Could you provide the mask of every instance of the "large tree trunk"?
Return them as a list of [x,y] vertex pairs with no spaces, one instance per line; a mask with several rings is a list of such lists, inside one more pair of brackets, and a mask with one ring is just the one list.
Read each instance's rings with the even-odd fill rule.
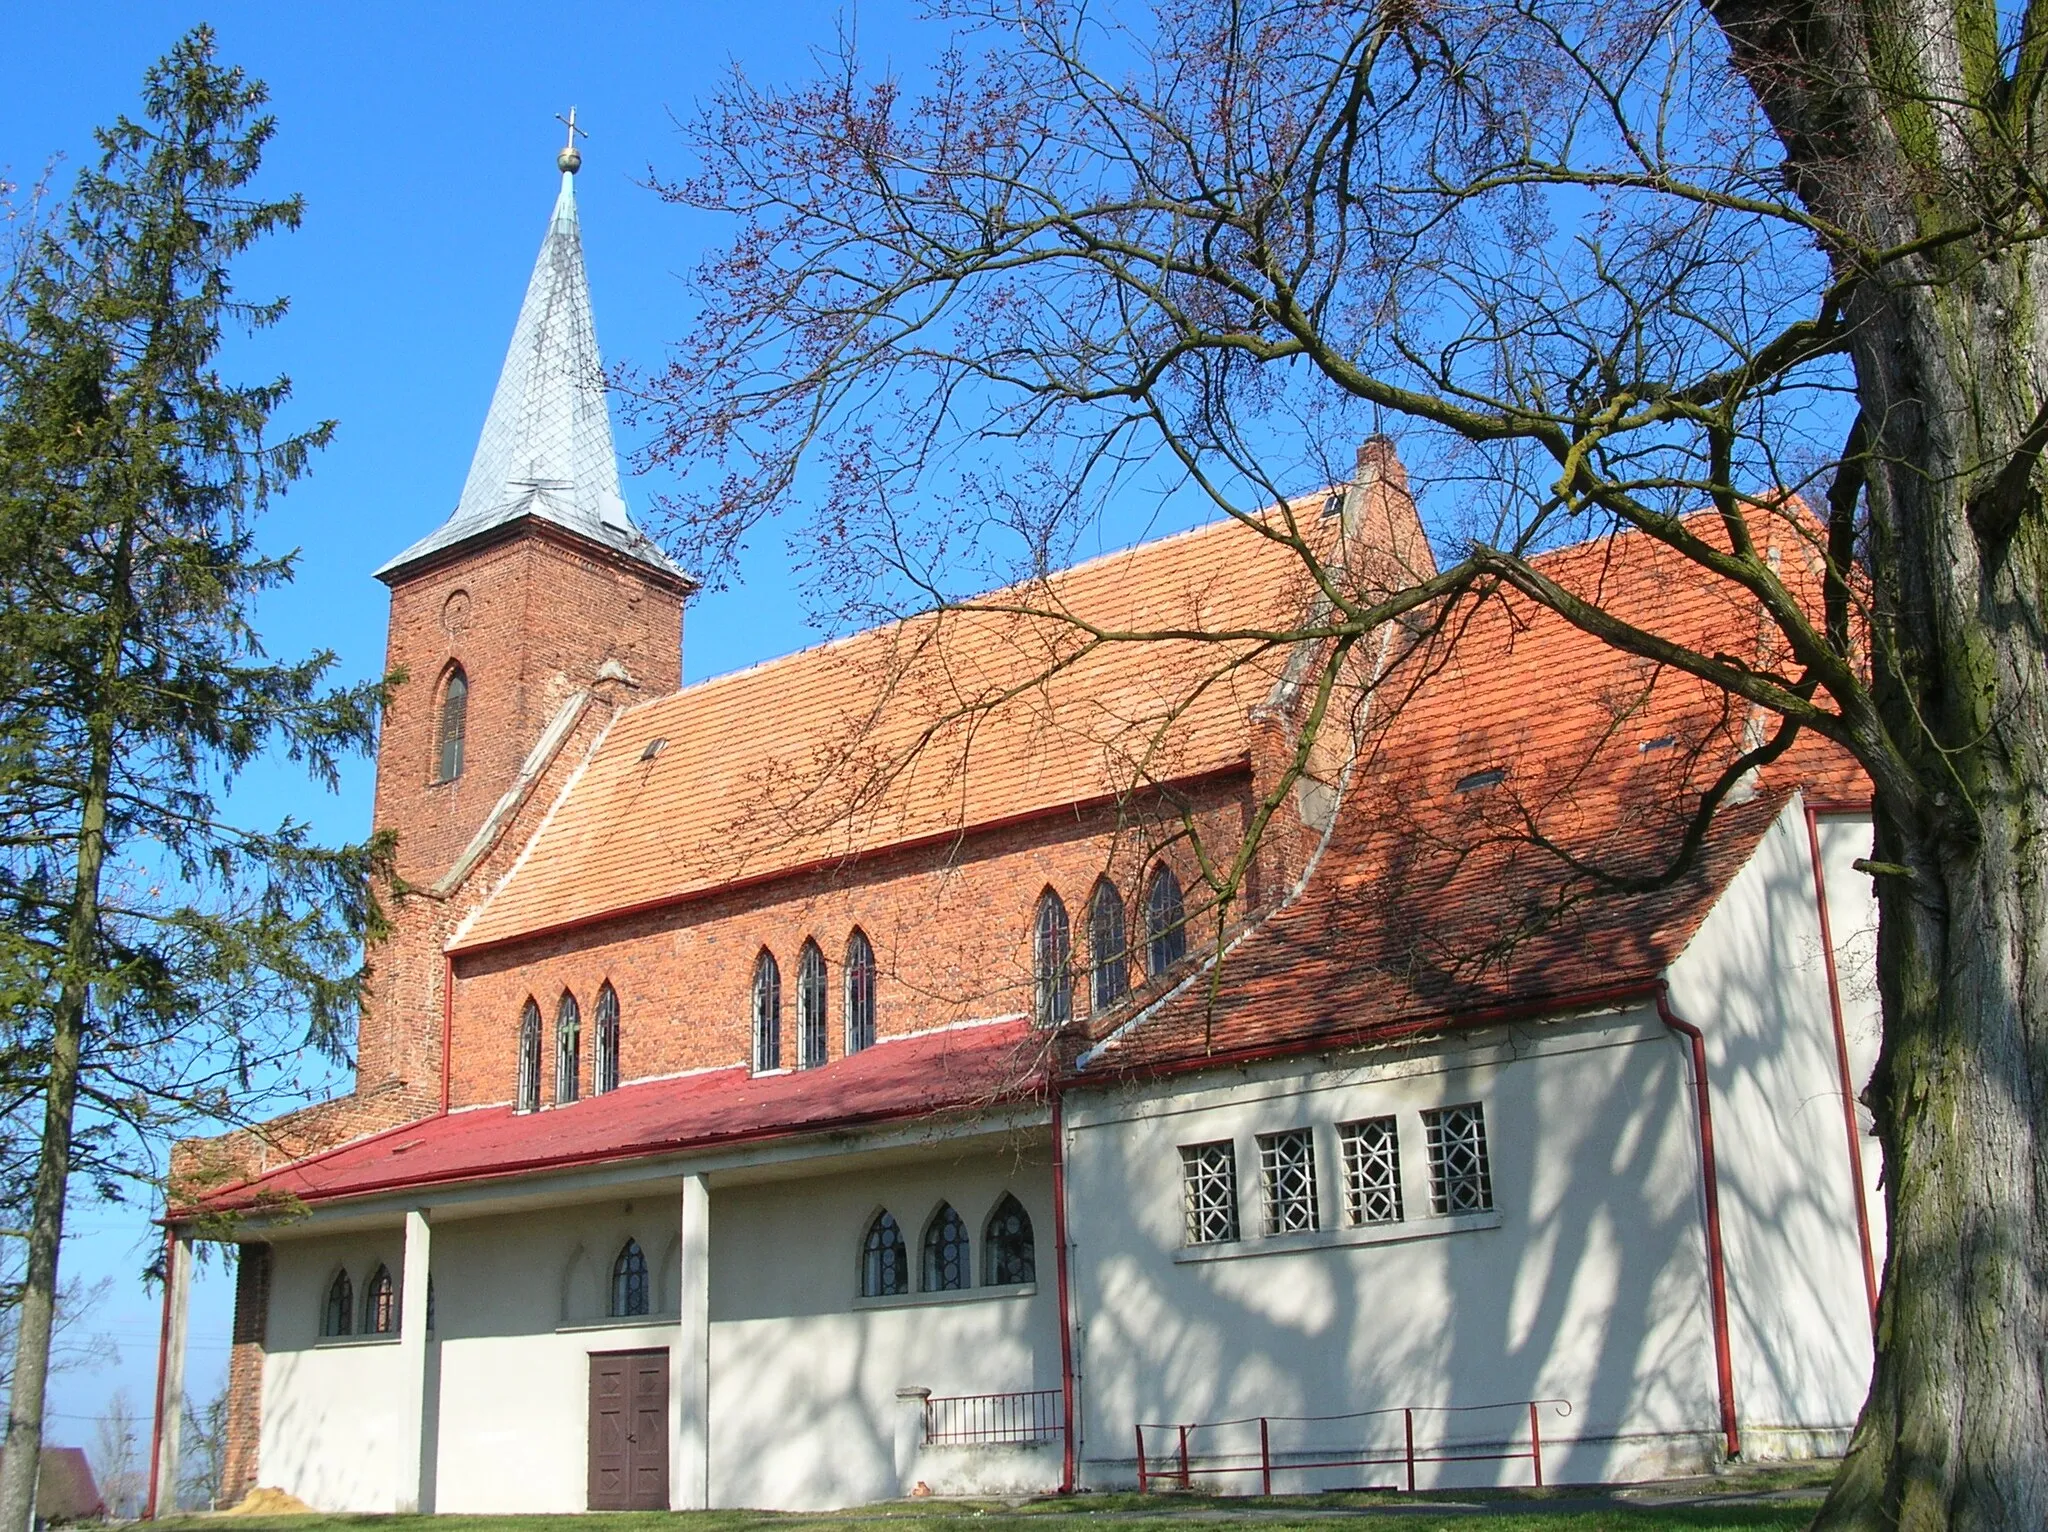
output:
[[[1879,968],[1886,1037],[1870,1098],[1884,1150],[1890,1234],[1872,1388],[1845,1466],[1817,1524],[1829,1528],[2048,1528],[2048,993],[2048,665],[2043,664],[2048,545],[2038,460],[2048,416],[2048,272],[2038,240],[2004,240],[1995,218],[2031,228],[2032,84],[2013,90],[1984,50],[1992,11],[1897,0],[1721,0],[1712,8],[1787,147],[1793,183],[1805,206],[1854,236],[1828,253],[1851,288],[1849,345],[1872,451],[1867,473],[1874,600],[1871,661],[1881,724],[1861,754],[1893,765],[1877,775]],[[1866,251],[1931,240],[1919,253],[1872,270]]]

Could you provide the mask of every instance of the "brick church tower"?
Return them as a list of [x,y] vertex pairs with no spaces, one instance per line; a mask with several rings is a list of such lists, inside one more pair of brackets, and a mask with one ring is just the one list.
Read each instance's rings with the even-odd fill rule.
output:
[[405,884],[390,939],[370,952],[371,976],[359,1033],[356,1105],[376,1124],[431,1112],[440,1106],[444,945],[451,931],[491,885],[590,740],[619,707],[678,688],[683,604],[694,584],[631,522],[622,495],[590,305],[574,189],[580,157],[572,147],[560,154],[561,187],[460,500],[447,522],[375,571],[391,590],[387,670],[404,675],[383,718],[373,824],[397,835],[397,869]]

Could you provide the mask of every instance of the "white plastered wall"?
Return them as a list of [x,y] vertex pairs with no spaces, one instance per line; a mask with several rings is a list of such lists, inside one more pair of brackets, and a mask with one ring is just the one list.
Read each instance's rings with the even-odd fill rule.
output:
[[[1802,806],[1795,801],[1775,823],[1670,972],[1670,1004],[1705,1035],[1712,1090],[1737,1407],[1747,1457],[1770,1457],[1841,1449],[1868,1387],[1872,1348],[1856,1208],[1809,839]],[[1845,1004],[1865,1045],[1851,1050],[1852,1081],[1859,1089],[1874,1053],[1874,999],[1851,1012],[1849,994],[1871,995],[1873,912],[1855,910],[1848,859],[1868,853],[1868,826],[1844,821],[1823,825],[1823,864],[1840,861],[1830,876],[1830,908]],[[1875,1181],[1875,1144],[1866,1138],[1866,1180]]]
[[[1083,1482],[1100,1488],[1133,1480],[1133,1425],[1562,1398],[1573,1406],[1568,1420],[1544,1413],[1546,1477],[1585,1481],[1695,1466],[1710,1452],[1716,1403],[1693,1120],[1683,1054],[1650,1011],[1491,1031],[1458,1043],[1184,1078],[1118,1094],[1068,1098],[1070,1209],[1082,1400]],[[1343,1243],[1336,1124],[1390,1114],[1399,1121],[1406,1220],[1371,1243]],[[1423,1110],[1473,1101],[1485,1107],[1496,1217],[1431,1220]],[[1183,1247],[1179,1146],[1229,1138],[1236,1146],[1243,1239],[1222,1259],[1191,1259]],[[1263,1235],[1256,1134],[1313,1126],[1324,1237]],[[1527,1460],[1419,1472],[1417,1482],[1529,1482]],[[1317,1478],[1282,1476],[1274,1489],[1398,1481],[1397,1470],[1352,1469]],[[1460,1430],[1527,1438],[1526,1414],[1470,1417]],[[1401,1443],[1399,1415],[1354,1430],[1380,1448]],[[1305,1449],[1324,1445],[1308,1427],[1276,1434]],[[1257,1452],[1256,1425],[1218,1448]],[[1420,1416],[1418,1439],[1441,1438],[1447,1423]],[[1247,1476],[1209,1482],[1241,1493],[1258,1486]]]

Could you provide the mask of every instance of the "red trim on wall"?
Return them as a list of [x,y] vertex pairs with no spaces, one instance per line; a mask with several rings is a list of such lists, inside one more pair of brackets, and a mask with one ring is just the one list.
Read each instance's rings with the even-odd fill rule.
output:
[[1822,809],[1810,803],[1805,809],[1825,970],[1839,1076],[1853,1198],[1867,1300],[1873,1325],[1876,1321],[1879,1291],[1867,1202],[1860,1127],[1856,1112],[1856,1097],[1846,1038],[1846,1030],[1818,829]]
[[1714,1145],[1706,1051],[1702,1031],[1677,1016],[1668,1003],[1668,988],[1660,985],[1656,1001],[1657,1012],[1666,1027],[1689,1040],[1695,1090],[1705,1212],[1708,1271],[1721,1421],[1727,1458],[1739,1458],[1740,1444],[1733,1375],[1724,1250],[1718,1196],[1718,1174]]
[[165,1239],[164,1290],[155,1393],[155,1415],[152,1433],[149,1483],[144,1519],[153,1520],[158,1517],[159,1475],[165,1413],[165,1383],[171,1331],[173,1285],[172,1276],[175,1254],[176,1228],[165,1222]]
[[1076,1487],[1077,1457],[1075,1438],[1075,1395],[1072,1347],[1072,1320],[1069,1272],[1063,1130],[1063,1098],[1055,1085],[1051,1096],[1052,1178],[1058,1322],[1060,1326],[1061,1377],[1063,1424],[1063,1451],[1060,1495],[1071,1495]]

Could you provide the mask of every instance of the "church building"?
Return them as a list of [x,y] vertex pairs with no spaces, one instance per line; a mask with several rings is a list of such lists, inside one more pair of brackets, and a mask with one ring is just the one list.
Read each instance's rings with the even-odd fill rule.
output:
[[[634,525],[622,493],[583,263],[573,151],[455,512],[375,572],[390,590],[389,669],[404,672],[381,727],[373,823],[398,837],[393,931],[371,950],[352,1093],[223,1139],[182,1143],[175,1155],[156,1464],[176,1464],[192,1241],[237,1246],[226,1501],[268,1485],[326,1511],[561,1512],[608,1508],[834,1507],[907,1495],[1190,1488],[1232,1492],[1620,1480],[1842,1450],[1864,1394],[1884,1233],[1876,1148],[1855,1100],[1877,1051],[1867,783],[1831,746],[1802,743],[1741,785],[1682,874],[1657,881],[1689,807],[1753,727],[1718,694],[1609,650],[1529,603],[1502,595],[1388,626],[1318,689],[1324,650],[1259,637],[1298,632],[1322,596],[1299,549],[1358,592],[1402,588],[1435,567],[1392,444],[1368,441],[1348,483],[1064,569],[998,599],[939,610],[684,687],[680,654],[692,580]],[[1552,578],[1686,644],[1754,649],[1759,625],[1730,589],[1641,536],[1616,536],[1546,556]],[[1795,577],[1810,557],[1788,510],[1780,554]],[[1649,892],[1613,892],[1587,865],[1635,876]]]

